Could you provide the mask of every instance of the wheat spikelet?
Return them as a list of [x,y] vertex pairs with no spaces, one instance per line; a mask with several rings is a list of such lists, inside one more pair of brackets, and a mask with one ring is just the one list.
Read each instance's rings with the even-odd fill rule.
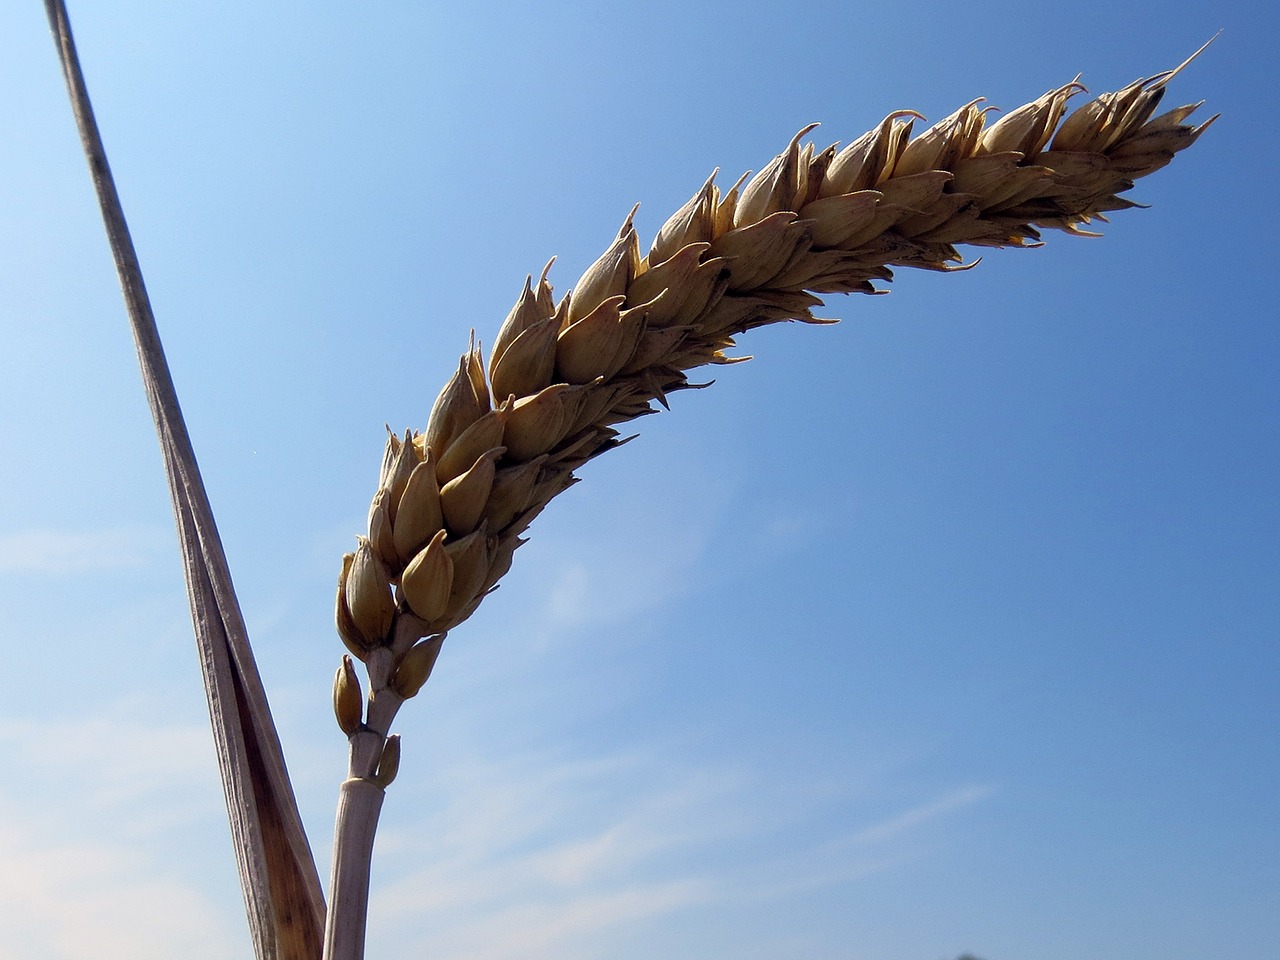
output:
[[[801,144],[809,126],[755,176],[722,192],[712,178],[663,225],[645,256],[629,215],[614,242],[558,303],[546,275],[527,283],[495,339],[487,369],[474,339],[433,406],[425,431],[389,437],[366,535],[344,560],[337,601],[337,625],[345,644],[368,665],[375,698],[384,696],[383,711],[370,704],[370,724],[381,733],[400,699],[417,691],[434,662],[443,634],[467,618],[507,571],[527,527],[550,500],[574,483],[574,470],[622,441],[616,426],[655,411],[671,392],[689,387],[687,372],[702,365],[735,362],[724,354],[739,333],[782,320],[825,323],[812,314],[823,293],[874,293],[898,265],[938,270],[966,269],[956,245],[994,247],[1035,245],[1045,227],[1074,233],[1109,212],[1137,205],[1119,196],[1193,143],[1211,121],[1194,128],[1183,123],[1198,104],[1152,116],[1177,68],[1100,96],[1066,116],[1067,100],[1084,89],[1074,80],[988,124],[988,111],[975,100],[913,138],[914,111],[899,111],[842,149]],[[354,723],[349,706],[341,715],[344,730]]]

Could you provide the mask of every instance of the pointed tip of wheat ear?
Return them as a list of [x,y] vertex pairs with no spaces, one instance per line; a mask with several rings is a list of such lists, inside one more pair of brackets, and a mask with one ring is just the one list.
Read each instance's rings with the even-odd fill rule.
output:
[[883,293],[876,281],[891,281],[893,268],[968,269],[956,246],[1036,246],[1045,227],[1083,234],[1082,226],[1135,204],[1119,196],[1195,141],[1214,119],[1194,127],[1182,123],[1199,104],[1153,115],[1169,84],[1208,44],[1178,67],[1093,98],[1068,114],[1067,101],[1084,90],[1077,78],[990,123],[978,99],[913,137],[919,113],[899,110],[840,150],[802,143],[806,126],[774,160],[722,193],[713,176],[662,226],[648,255],[643,257],[630,212],[614,242],[558,304],[548,281],[550,261],[535,284],[531,276],[497,335],[487,372],[474,336],[454,375],[440,392],[424,431],[390,435],[368,533],[343,568],[336,613],[340,631],[355,653],[385,644],[402,660],[417,636],[441,635],[470,615],[508,569],[524,531],[548,502],[575,482],[574,469],[623,442],[614,426],[653,412],[672,391],[690,388],[689,369],[726,362],[736,334],[785,319],[820,322],[811,312],[825,293]]

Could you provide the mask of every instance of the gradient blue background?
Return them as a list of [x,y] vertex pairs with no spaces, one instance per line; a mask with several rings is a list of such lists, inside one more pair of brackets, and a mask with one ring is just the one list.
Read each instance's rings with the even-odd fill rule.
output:
[[[751,363],[714,371],[717,384],[638,424],[639,440],[597,462],[538,522],[501,589],[451,639],[427,691],[401,714],[405,762],[387,803],[377,852],[370,957],[555,960],[945,960],[967,950],[991,960],[1259,960],[1280,956],[1280,842],[1277,829],[1280,539],[1275,241],[1275,9],[1266,3],[772,3],[529,4],[134,2],[71,4],[82,59],[322,871],[345,746],[329,715],[330,680],[342,651],[330,623],[336,566],[363,526],[387,424],[420,427],[472,329],[488,344],[527,274],[558,254],[551,279],[563,292],[609,241],[634,201],[644,239],[719,166],[726,182],[761,166],[810,120],[821,144],[852,139],[897,107],[937,119],[978,95],[1009,109],[1080,73],[1094,92],[1173,66],[1222,27],[1224,36],[1174,83],[1169,100],[1225,115],[1194,148],[1131,194],[1153,208],[1117,214],[1100,241],[1052,235],[1045,250],[991,252],[975,271],[948,277],[902,270],[890,297],[831,299],[836,328],[778,327],[742,338]],[[0,8],[0,651],[0,958],[239,958],[249,953],[159,460],[106,247],[40,3]]]

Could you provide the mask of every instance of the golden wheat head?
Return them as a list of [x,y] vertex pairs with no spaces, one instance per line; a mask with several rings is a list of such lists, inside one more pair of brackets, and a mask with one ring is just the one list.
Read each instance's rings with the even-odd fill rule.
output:
[[[820,293],[874,293],[898,265],[946,271],[965,268],[956,245],[995,247],[1035,245],[1045,227],[1083,234],[1082,226],[1136,204],[1121,197],[1138,179],[1164,166],[1208,127],[1183,124],[1198,104],[1154,114],[1177,68],[1100,96],[1067,115],[1067,101],[1084,89],[1074,80],[987,124],[989,110],[974,100],[914,138],[915,111],[899,111],[842,149],[802,144],[808,127],[756,175],[722,192],[712,178],[663,225],[645,256],[629,215],[614,242],[558,303],[544,271],[535,284],[530,277],[494,341],[487,368],[475,338],[437,398],[424,431],[389,436],[365,536],[343,562],[336,603],[337,630],[348,647],[399,698],[415,694],[430,671],[445,632],[468,618],[506,572],[528,526],[551,499],[572,485],[576,468],[621,442],[616,425],[653,412],[673,391],[688,387],[687,371],[706,364],[734,362],[723,353],[744,330],[784,320],[814,321]],[[349,706],[339,712],[345,729],[358,721]]]

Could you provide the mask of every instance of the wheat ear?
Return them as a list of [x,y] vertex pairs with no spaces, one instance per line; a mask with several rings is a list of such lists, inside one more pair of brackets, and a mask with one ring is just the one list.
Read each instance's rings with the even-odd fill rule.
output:
[[[874,281],[889,281],[896,265],[946,271],[966,268],[956,246],[1035,246],[1044,227],[1075,233],[1107,213],[1138,205],[1119,196],[1193,143],[1214,118],[1194,128],[1183,123],[1198,103],[1153,117],[1169,82],[1184,65],[1087,102],[1064,119],[1068,99],[1084,89],[1074,80],[986,125],[988,110],[975,100],[912,139],[915,111],[899,111],[842,149],[801,144],[809,126],[758,173],[722,193],[712,178],[663,225],[645,257],[629,214],[614,242],[557,304],[545,271],[535,284],[530,278],[495,339],[487,369],[474,339],[432,408],[425,430],[389,436],[366,535],[343,561],[336,603],[337,629],[348,648],[367,665],[371,691],[366,708],[349,658],[338,673],[334,696],[339,723],[352,740],[349,789],[367,792],[366,814],[373,817],[398,755],[398,741],[385,736],[396,709],[426,681],[446,632],[469,617],[507,571],[529,525],[548,502],[575,482],[574,470],[623,441],[615,426],[653,412],[672,392],[690,387],[686,372],[703,365],[736,362],[724,353],[738,333],[783,320],[825,323],[811,313],[824,293],[879,292]],[[334,889],[331,922],[342,896]],[[335,858],[334,886],[343,884]]]

